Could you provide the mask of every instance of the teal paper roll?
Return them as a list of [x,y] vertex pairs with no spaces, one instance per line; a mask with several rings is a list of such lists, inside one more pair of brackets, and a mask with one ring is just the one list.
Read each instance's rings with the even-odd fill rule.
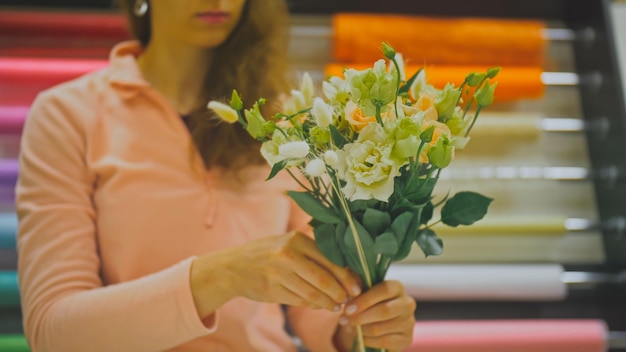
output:
[[18,226],[18,222],[17,217],[15,213],[0,213],[0,249],[12,249],[16,247],[16,235]]
[[26,338],[22,335],[0,335],[0,351],[5,352],[29,352],[31,351],[28,345]]
[[[0,307],[4,308],[11,307],[19,307],[20,303],[20,297],[18,283],[17,273],[9,271],[0,271]],[[5,350],[0,349],[1,352]]]

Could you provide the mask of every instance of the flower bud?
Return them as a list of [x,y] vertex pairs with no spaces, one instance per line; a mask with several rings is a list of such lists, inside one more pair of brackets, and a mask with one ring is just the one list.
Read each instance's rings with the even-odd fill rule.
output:
[[207,107],[215,112],[218,117],[222,120],[230,124],[234,123],[238,121],[238,115],[236,111],[230,106],[220,102],[216,101],[210,101]]
[[320,98],[318,97],[314,99],[313,104],[312,112],[316,120],[316,124],[320,127],[325,128],[329,127],[333,120],[333,109]]
[[286,158],[295,158],[297,159],[306,157],[309,153],[310,149],[308,143],[303,141],[293,141],[295,142],[290,142],[283,144],[279,146],[279,155]]
[[384,55],[386,58],[391,60],[395,58],[396,53],[395,49],[389,44],[385,42],[383,42],[382,45],[382,51]]
[[339,160],[338,156],[336,152],[331,150],[327,150],[324,155],[324,159],[327,165],[331,167],[336,169],[338,164]]
[[326,166],[323,160],[321,159],[314,159],[309,162],[306,166],[305,170],[307,174],[313,177],[318,177],[322,175],[326,172]]
[[302,78],[300,90],[304,98],[304,102],[307,106],[311,104],[313,99],[314,91],[314,85],[312,80],[310,76],[307,72],[305,72]]

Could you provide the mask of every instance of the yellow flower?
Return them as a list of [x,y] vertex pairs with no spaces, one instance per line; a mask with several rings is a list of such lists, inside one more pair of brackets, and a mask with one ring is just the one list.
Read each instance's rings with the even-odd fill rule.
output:
[[[444,135],[446,139],[451,139],[452,137],[449,127],[445,124],[437,121],[436,120],[424,119],[422,126],[422,130],[425,131],[432,126],[434,126],[433,136],[429,146],[430,147],[434,146]],[[422,152],[419,157],[419,161],[425,163],[429,161],[427,153],[429,148],[425,148]]]
[[[348,122],[354,131],[361,132],[365,127],[371,123],[376,123],[376,118],[374,115],[370,116],[365,116],[361,108],[356,104],[350,101],[346,105],[344,112],[345,112],[345,118]],[[384,112],[380,115],[383,121],[392,119],[392,115],[388,112]]]
[[214,111],[219,118],[224,121],[231,124],[238,121],[238,115],[236,111],[228,105],[217,101],[210,101],[208,104],[208,108]]
[[436,96],[429,94],[422,94],[419,98],[415,106],[418,110],[424,112],[424,120],[429,120],[438,121],[438,114],[435,106],[435,102]]

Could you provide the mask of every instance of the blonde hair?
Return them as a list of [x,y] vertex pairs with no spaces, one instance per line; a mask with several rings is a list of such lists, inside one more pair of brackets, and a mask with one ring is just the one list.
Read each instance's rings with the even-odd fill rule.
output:
[[[239,23],[225,42],[215,49],[205,88],[208,93],[206,101],[228,99],[233,89],[238,89],[245,102],[250,104],[262,97],[275,102],[287,89],[288,12],[285,0],[246,0]],[[216,166],[228,168],[239,168],[246,165],[264,163],[259,151],[259,143],[251,138],[239,124],[232,125],[221,122],[212,116],[208,110],[204,109],[191,114],[189,126],[194,142],[204,161],[207,168]],[[135,16],[132,11],[134,0],[119,0],[128,17],[131,32],[145,48],[149,43],[151,33],[150,12],[141,17]],[[271,116],[273,103],[264,108],[264,116]]]

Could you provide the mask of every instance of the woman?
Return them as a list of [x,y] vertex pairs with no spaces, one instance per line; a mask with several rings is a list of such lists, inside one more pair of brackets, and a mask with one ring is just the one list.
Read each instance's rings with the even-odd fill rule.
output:
[[362,324],[367,345],[395,351],[407,346],[412,336],[414,303],[398,282],[385,282],[362,294],[354,275],[324,259],[310,238],[296,231],[306,229],[307,218],[283,195],[285,190],[294,186],[285,179],[263,182],[268,170],[259,155],[259,146],[238,127],[218,123],[204,115],[207,101],[226,96],[235,86],[250,102],[261,96],[274,100],[285,90],[287,9],[283,0],[136,0],[122,1],[138,42],[122,43],[112,50],[109,67],[41,93],[33,104],[23,135],[17,191],[19,271],[26,334],[34,351],[293,351],[296,347],[283,329],[284,319],[279,304],[288,305],[289,324],[311,351],[348,351],[354,338],[354,325]]

